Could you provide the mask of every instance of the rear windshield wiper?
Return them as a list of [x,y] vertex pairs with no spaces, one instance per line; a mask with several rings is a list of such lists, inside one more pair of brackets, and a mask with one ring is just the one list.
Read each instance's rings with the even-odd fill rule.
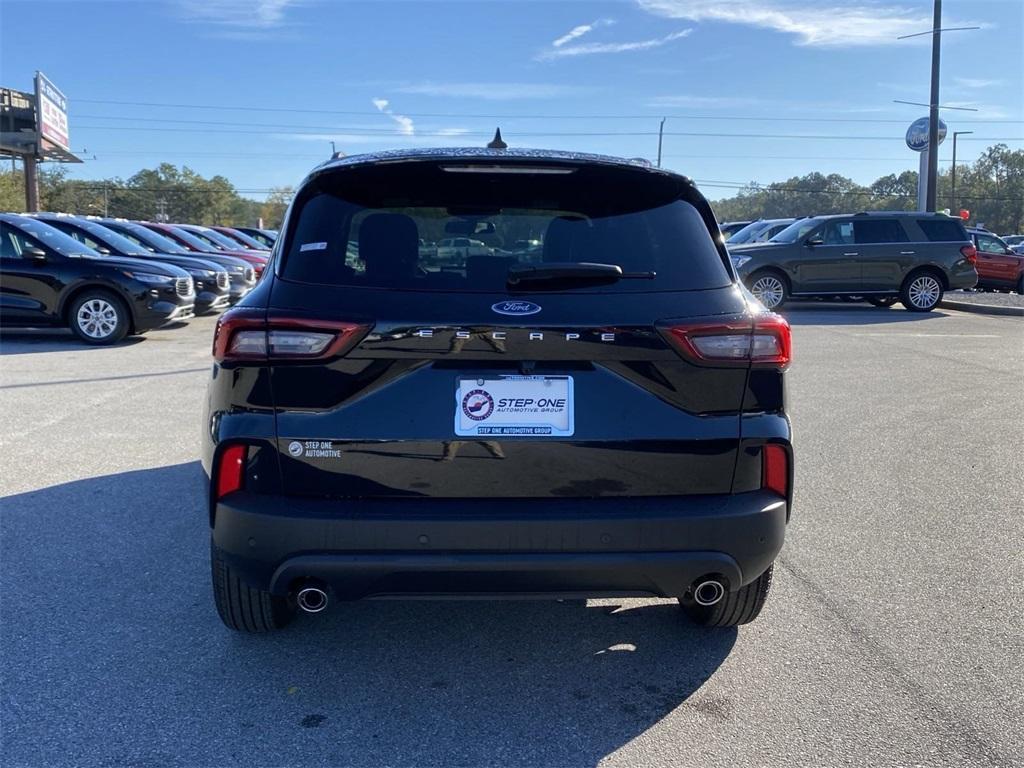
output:
[[507,274],[507,285],[514,288],[537,283],[552,283],[560,285],[585,284],[609,284],[624,279],[655,279],[656,271],[625,273],[619,265],[603,263],[569,262],[552,262],[535,265],[518,265],[510,267]]

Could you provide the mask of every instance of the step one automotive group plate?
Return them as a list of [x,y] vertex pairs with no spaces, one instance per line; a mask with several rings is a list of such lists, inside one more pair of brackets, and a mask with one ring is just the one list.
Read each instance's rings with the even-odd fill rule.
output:
[[568,376],[509,375],[500,377],[478,378],[463,377],[458,380],[454,429],[457,436],[499,436],[562,437],[574,435],[573,378]]

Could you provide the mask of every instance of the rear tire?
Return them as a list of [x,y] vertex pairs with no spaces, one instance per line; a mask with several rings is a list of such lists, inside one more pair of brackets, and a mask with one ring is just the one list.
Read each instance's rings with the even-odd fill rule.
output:
[[907,310],[917,312],[927,312],[933,310],[941,302],[944,291],[941,278],[932,271],[919,271],[912,274],[905,280],[900,292],[900,301]]
[[897,302],[898,298],[894,296],[889,297],[869,297],[865,300],[870,304],[876,307],[885,308],[892,307]]
[[127,335],[131,320],[125,304],[111,292],[103,290],[87,290],[73,301],[69,309],[67,318],[70,328],[81,341],[93,345],[103,345],[116,343]]
[[788,297],[789,289],[785,278],[778,273],[771,270],[762,270],[754,273],[749,279],[749,287],[751,292],[768,310],[776,310],[784,304]]
[[220,557],[219,553],[211,539],[211,569],[214,598],[217,611],[224,625],[233,630],[250,633],[262,633],[271,632],[285,627],[294,617],[296,609],[289,599],[274,595],[267,591],[252,588],[238,578],[230,567]]
[[748,623],[757,618],[767,599],[771,585],[774,566],[770,566],[764,573],[752,582],[733,592],[728,592],[717,604],[710,606],[697,605],[689,594],[680,598],[680,604],[683,610],[692,621],[700,626],[713,627],[725,627],[736,626]]

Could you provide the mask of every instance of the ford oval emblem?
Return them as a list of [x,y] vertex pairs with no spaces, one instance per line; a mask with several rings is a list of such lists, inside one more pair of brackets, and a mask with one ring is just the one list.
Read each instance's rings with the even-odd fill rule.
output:
[[498,314],[514,316],[521,316],[532,315],[540,312],[542,308],[538,305],[531,302],[510,300],[496,303],[492,305],[491,309]]

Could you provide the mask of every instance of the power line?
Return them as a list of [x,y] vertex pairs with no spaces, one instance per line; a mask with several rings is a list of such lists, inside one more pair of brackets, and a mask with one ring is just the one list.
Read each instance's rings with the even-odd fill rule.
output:
[[[870,136],[818,134],[723,133],[719,132],[675,132],[665,132],[665,136],[723,138],[823,140],[900,141],[898,136]],[[281,131],[244,130],[240,129],[224,130],[216,129],[78,125],[79,128],[109,131],[155,132],[224,134],[272,135]],[[658,135],[658,131],[604,131],[554,132],[507,131],[506,135],[512,137],[653,137]],[[470,136],[489,136],[491,131],[468,131],[454,135],[443,131],[400,134],[391,129],[383,132],[377,132],[336,130],[335,135],[340,136],[347,135],[365,137],[443,138],[448,139]],[[1012,142],[1024,141],[1024,137],[971,137],[969,141]],[[300,131],[290,130],[289,134],[297,136],[305,135],[316,136],[321,135],[322,131]]]
[[[478,119],[541,119],[592,120],[596,119],[619,120],[656,120],[663,116],[670,119],[774,121],[783,122],[847,122],[907,124],[907,120],[888,118],[836,117],[793,117],[734,115],[709,115],[682,113],[672,114],[659,113],[655,114],[582,114],[548,113],[541,114],[501,113],[407,112],[403,110],[402,115],[415,118]],[[156,107],[180,109],[199,109],[221,111],[233,111],[302,114],[369,116],[379,117],[381,112],[364,110],[340,110],[224,105],[171,103],[84,99],[76,98],[73,103],[125,106]],[[1024,120],[1016,119],[976,119],[959,121],[963,123],[1004,124],[1022,124]]]

